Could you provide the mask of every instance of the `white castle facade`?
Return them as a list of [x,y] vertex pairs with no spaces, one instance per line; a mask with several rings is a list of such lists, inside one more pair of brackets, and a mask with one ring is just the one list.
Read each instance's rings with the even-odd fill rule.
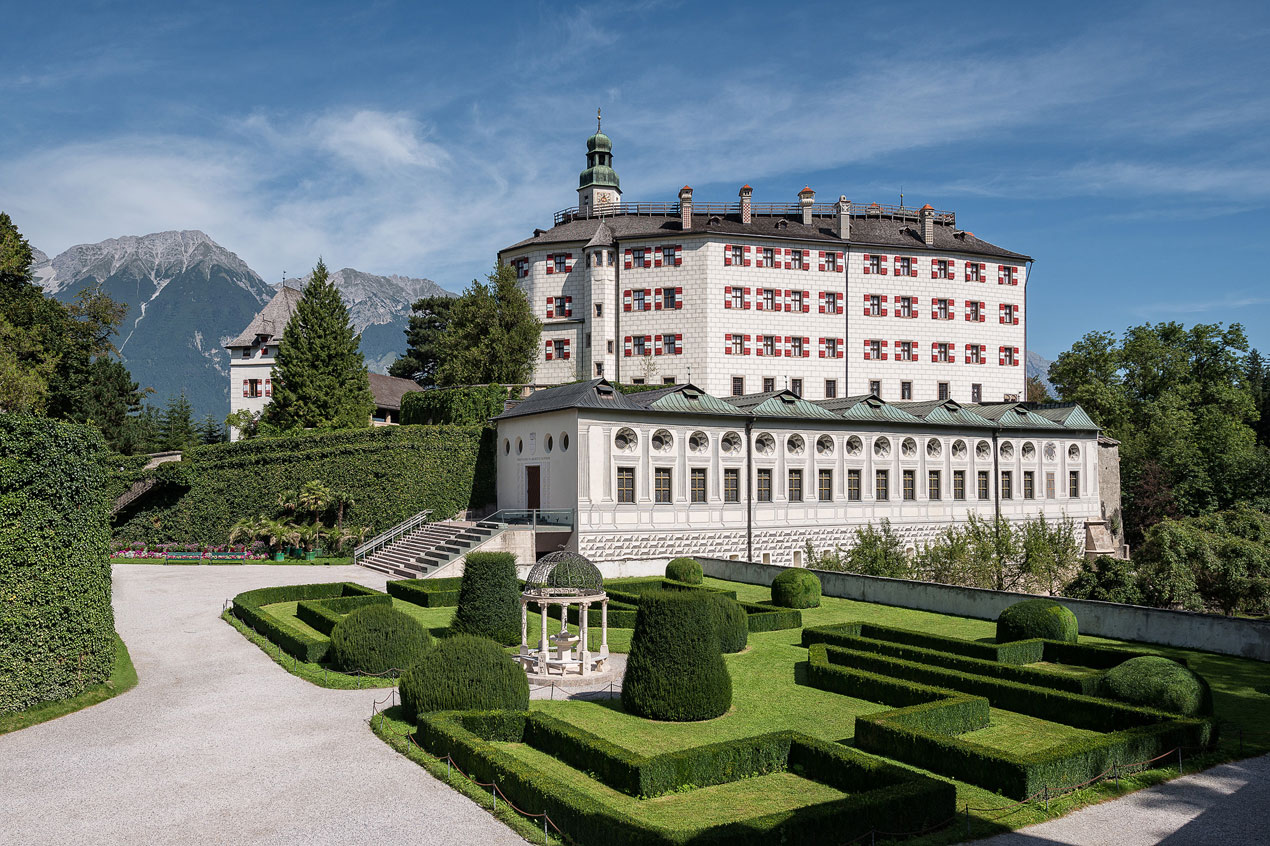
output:
[[686,185],[675,203],[625,203],[612,164],[610,139],[599,132],[588,140],[587,167],[580,176],[579,206],[556,213],[553,227],[500,252],[499,260],[514,267],[543,327],[543,344],[532,381],[553,385],[593,378],[638,384],[692,383],[719,397],[786,389],[813,401],[872,393],[890,402],[950,398],[963,403],[1017,401],[1025,397],[1027,256],[1000,248],[958,228],[953,212],[853,203],[842,197],[830,204],[817,203],[814,191],[805,187],[793,204],[757,204],[745,185],[736,204],[697,203]]
[[[575,523],[569,546],[600,562],[649,561],[696,554],[799,567],[808,543],[818,549],[851,546],[856,528],[888,519],[910,549],[969,516],[1070,520],[1089,553],[1124,554],[1107,523],[1120,508],[1117,449],[1078,406],[1024,404],[1028,256],[1002,249],[958,228],[952,212],[852,204],[844,197],[824,206],[807,187],[793,204],[754,204],[747,185],[733,205],[695,203],[691,187],[681,189],[677,203],[623,203],[607,136],[591,136],[576,207],[557,213],[554,226],[500,252],[500,262],[513,266],[543,326],[543,342],[533,380],[548,385],[497,418],[499,509],[571,509]],[[628,395],[616,383],[662,386]]]

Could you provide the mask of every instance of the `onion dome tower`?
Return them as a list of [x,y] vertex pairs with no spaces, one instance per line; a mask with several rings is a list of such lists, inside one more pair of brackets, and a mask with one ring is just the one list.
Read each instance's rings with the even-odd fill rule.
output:
[[579,174],[579,210],[582,216],[590,216],[604,211],[604,207],[619,204],[621,199],[620,181],[612,166],[612,143],[610,138],[601,132],[600,110],[597,109],[597,132],[587,139],[587,167]]

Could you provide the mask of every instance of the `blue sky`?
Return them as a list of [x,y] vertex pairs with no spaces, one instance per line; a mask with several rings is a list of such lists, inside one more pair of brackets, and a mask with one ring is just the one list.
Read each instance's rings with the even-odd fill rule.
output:
[[1255,346],[1270,351],[1270,3],[740,3],[464,4],[396,3],[35,4],[2,0],[6,50],[0,53],[0,203],[34,244],[52,255],[74,244],[168,229],[202,229],[271,281],[307,270],[321,253],[330,266],[429,277],[456,291],[491,267],[496,250],[550,224],[552,211],[576,204],[576,175],[600,105],[627,200],[673,200],[680,185],[692,184],[699,200],[732,201],[741,183],[754,185],[756,201],[791,201],[805,183],[824,197],[895,203],[902,186],[907,203],[956,210],[960,227],[1037,259],[1029,292],[1029,347],[1051,358],[1085,332],[1159,320],[1243,322]]

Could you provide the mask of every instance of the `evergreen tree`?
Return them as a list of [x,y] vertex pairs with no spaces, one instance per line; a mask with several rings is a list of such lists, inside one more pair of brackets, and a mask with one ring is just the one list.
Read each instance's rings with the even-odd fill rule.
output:
[[129,435],[130,417],[139,411],[144,393],[132,379],[128,370],[118,359],[108,356],[99,356],[91,364],[86,375],[87,380],[80,392],[79,403],[70,418],[79,422],[88,423],[98,427],[112,449],[127,454],[131,447]]
[[160,431],[161,450],[183,450],[200,443],[200,437],[192,418],[192,409],[183,392],[169,400],[163,414]]
[[408,350],[389,367],[389,374],[396,377],[413,379],[424,387],[436,386],[436,373],[441,362],[446,356],[443,338],[450,321],[456,298],[439,296],[418,299],[413,305],[408,327],[405,331]]
[[1258,420],[1256,425],[1257,441],[1262,447],[1270,447],[1270,363],[1254,348],[1247,358],[1245,379],[1252,394],[1258,411]]
[[204,419],[198,428],[198,432],[201,443],[207,445],[221,443],[226,440],[226,434],[224,428],[213,416],[209,414]]
[[331,282],[324,262],[319,259],[292,318],[285,329],[273,373],[273,401],[265,408],[264,421],[279,428],[363,428],[368,426],[374,407],[366,366],[360,350],[360,336],[354,332],[347,310],[335,285]]
[[489,275],[485,284],[474,280],[471,287],[454,303],[451,320],[442,338],[446,356],[437,369],[436,382],[441,385],[483,384],[488,383],[513,384],[525,382],[531,373],[538,353],[542,325],[534,315],[524,291],[518,286],[514,269],[501,264]]
[[147,403],[136,416],[130,418],[127,434],[129,448],[127,454],[137,454],[157,452],[162,449],[162,437],[163,415],[159,409]]

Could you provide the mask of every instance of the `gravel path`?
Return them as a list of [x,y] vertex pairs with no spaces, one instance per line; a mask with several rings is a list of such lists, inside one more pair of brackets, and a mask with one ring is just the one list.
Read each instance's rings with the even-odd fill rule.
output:
[[321,689],[288,674],[219,617],[224,599],[247,589],[279,584],[350,580],[383,590],[385,577],[360,567],[115,565],[114,602],[118,630],[129,647],[141,681],[134,690],[86,710],[0,738],[0,843],[144,843],[429,844],[524,844],[519,837],[480,808],[384,745],[365,724],[380,690],[338,691]]
[[1266,843],[1269,837],[1266,830],[1270,815],[1270,755],[1216,767],[1136,792],[1127,796],[1070,813],[1064,817],[977,842],[978,846],[1047,846],[1067,843],[1076,846],[1141,846],[1160,843],[1169,846],[1208,846],[1212,844],[1245,844]]

